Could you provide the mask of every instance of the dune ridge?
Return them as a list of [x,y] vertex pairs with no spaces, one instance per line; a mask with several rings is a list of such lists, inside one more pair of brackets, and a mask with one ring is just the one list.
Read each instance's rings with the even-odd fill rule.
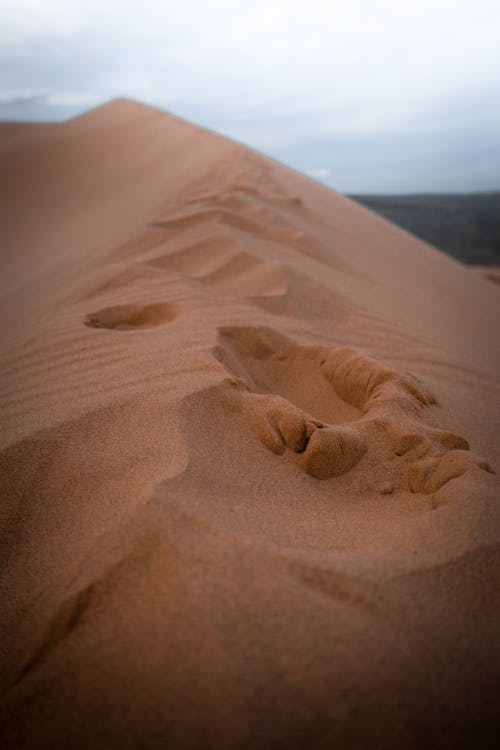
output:
[[119,99],[61,125],[0,126],[1,221],[4,232],[1,351],[0,506],[0,739],[5,748],[229,748],[494,747],[498,738],[499,506],[499,360],[497,325],[500,301],[495,285],[351,201],[246,148],[145,105]]

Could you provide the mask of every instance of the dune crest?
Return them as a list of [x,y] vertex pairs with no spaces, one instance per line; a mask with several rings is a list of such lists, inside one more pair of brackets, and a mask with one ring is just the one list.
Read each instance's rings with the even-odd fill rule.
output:
[[499,468],[498,291],[495,285],[344,197],[244,147],[146,105],[119,99],[60,125],[3,126],[0,158],[2,239],[0,429],[0,743],[3,748],[329,748],[487,748],[498,727]]

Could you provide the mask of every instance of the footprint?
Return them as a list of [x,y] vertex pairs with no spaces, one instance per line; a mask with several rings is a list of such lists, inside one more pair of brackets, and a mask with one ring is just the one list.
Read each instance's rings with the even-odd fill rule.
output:
[[206,207],[177,214],[155,220],[150,226],[172,232],[178,232],[202,226],[207,223],[216,223],[244,232],[254,239],[264,239],[278,241],[289,241],[298,240],[303,237],[303,233],[292,226],[279,222],[263,222],[237,211],[230,210],[223,206]]
[[278,455],[283,455],[287,449],[297,454],[303,454],[302,466],[306,472],[319,479],[341,476],[355,466],[367,450],[367,444],[362,432],[348,426],[339,426],[325,425],[281,396],[255,393],[250,392],[244,382],[237,378],[230,378],[229,383],[233,392],[226,392],[225,397],[233,410],[244,414],[247,422],[251,424],[262,443],[269,449]]
[[220,235],[212,239],[208,239],[188,244],[175,252],[165,253],[150,260],[149,263],[152,267],[175,272],[196,280],[225,297],[236,298],[258,296],[276,296],[284,294],[287,288],[286,280],[280,269],[275,265],[257,255],[245,251],[240,244],[228,236]]
[[219,330],[219,344],[213,353],[235,377],[230,378],[232,407],[244,414],[263,444],[280,456],[288,449],[302,455],[302,468],[314,478],[327,479],[349,473],[366,456],[365,468],[373,473],[372,488],[378,487],[380,494],[391,494],[398,489],[427,494],[434,493],[449,481],[472,469],[492,470],[487,464],[469,451],[468,441],[454,433],[428,427],[423,421],[422,412],[437,401],[419,380],[407,373],[402,373],[350,347],[335,348],[301,346],[268,328],[226,327]]
[[166,303],[157,303],[146,305],[123,305],[104,308],[94,313],[88,314],[84,320],[84,324],[90,327],[97,328],[105,328],[117,330],[133,330],[137,328],[147,328],[161,325],[173,320],[176,316],[176,312],[170,304]]
[[322,423],[338,424],[349,423],[358,419],[362,416],[361,410],[344,398],[332,386],[322,372],[322,366],[329,350],[323,347],[305,347],[299,346],[289,339],[267,328],[241,327],[225,327],[219,329],[219,344],[215,351],[215,355],[231,373],[247,382],[253,392],[279,395]]

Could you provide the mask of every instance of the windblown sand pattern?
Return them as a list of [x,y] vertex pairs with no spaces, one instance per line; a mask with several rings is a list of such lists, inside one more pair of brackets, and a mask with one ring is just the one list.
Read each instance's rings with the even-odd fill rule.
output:
[[118,100],[62,125],[0,127],[1,222],[4,234],[2,304],[0,579],[0,735],[2,748],[32,748],[457,748],[494,746],[499,696],[499,416],[498,287],[352,202],[253,152],[143,105]]

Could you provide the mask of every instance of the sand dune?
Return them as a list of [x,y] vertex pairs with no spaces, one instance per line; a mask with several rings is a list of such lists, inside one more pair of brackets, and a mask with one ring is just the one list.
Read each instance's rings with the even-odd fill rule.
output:
[[118,100],[61,125],[0,126],[1,221],[3,233],[1,305],[2,314],[0,575],[1,739],[5,748],[422,748],[476,748],[496,745],[500,675],[499,630],[499,297],[496,285],[340,195],[243,147],[142,104]]

